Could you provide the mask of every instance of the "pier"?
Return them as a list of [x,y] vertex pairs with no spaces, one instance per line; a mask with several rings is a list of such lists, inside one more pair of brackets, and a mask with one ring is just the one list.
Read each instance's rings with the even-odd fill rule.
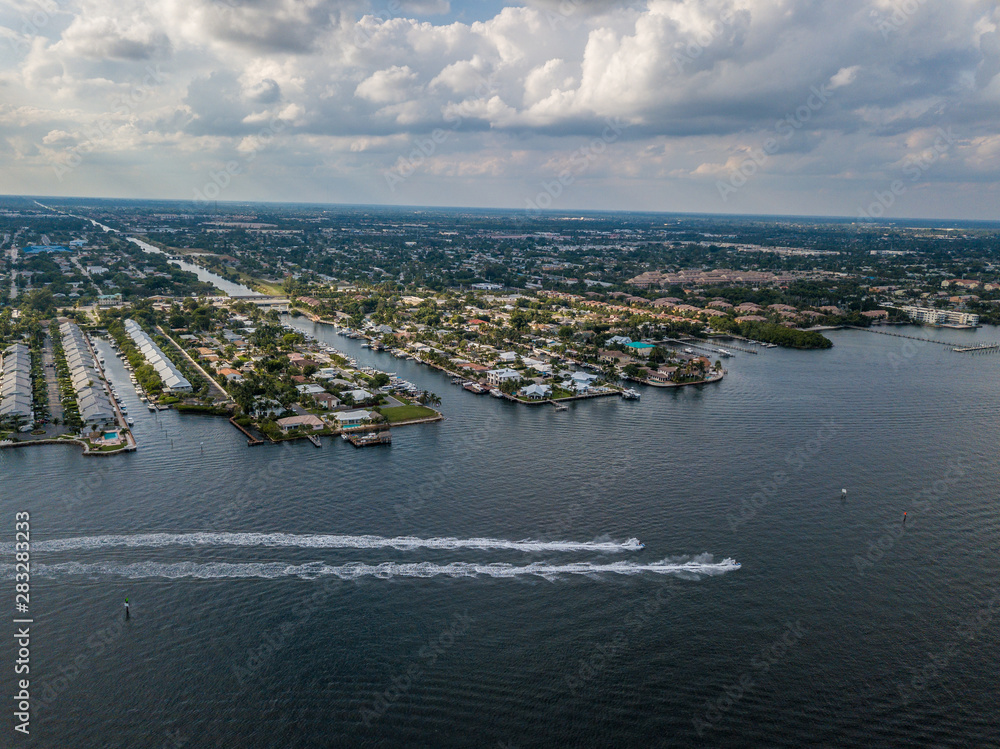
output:
[[1000,343],[985,343],[974,346],[953,348],[953,352],[965,353],[982,354],[997,353],[1000,349]]
[[966,353],[993,353],[1000,349],[1000,343],[994,342],[990,343],[986,343],[969,346],[954,342],[904,334],[855,326],[843,326],[849,329],[873,333],[929,343],[951,347],[953,352]]
[[391,444],[391,433],[389,428],[372,431],[344,432],[342,437],[356,447],[362,447]]

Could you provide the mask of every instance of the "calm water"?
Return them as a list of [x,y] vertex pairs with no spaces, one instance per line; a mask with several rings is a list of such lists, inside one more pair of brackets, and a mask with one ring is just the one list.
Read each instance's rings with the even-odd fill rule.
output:
[[[433,371],[360,348],[326,327],[295,323],[366,361],[439,393],[447,421],[395,430],[392,447],[356,450],[343,442],[254,447],[222,419],[142,411],[117,361],[107,360],[136,421],[137,454],[108,460],[84,459],[71,447],[0,451],[6,541],[12,540],[14,511],[31,510],[34,540],[161,532],[248,532],[592,541],[642,540],[645,549],[618,553],[487,549],[303,548],[223,545],[75,548],[37,553],[32,595],[34,695],[39,709],[28,745],[42,747],[741,747],[998,746],[1000,579],[996,432],[1000,356],[970,356],[863,332],[832,332],[836,347],[827,352],[768,351],[727,360],[729,375],[719,386],[668,391],[645,389],[639,402],[605,399],[571,405],[567,411],[520,407],[464,392]],[[716,576],[598,573],[500,577],[493,564],[650,564],[705,555],[739,560],[743,568]],[[419,577],[454,562],[474,563],[491,575]],[[932,333],[948,340],[993,340],[1000,331]],[[348,563],[427,564],[385,569],[378,577]],[[12,671],[3,665],[1,685],[13,694]],[[122,627],[122,600],[132,602],[132,620]]]
[[[228,280],[219,275],[194,264],[184,261],[170,260],[171,264],[175,265],[188,272],[194,273],[200,281],[213,284],[219,290],[230,296],[259,296],[260,294],[245,286]],[[161,249],[135,237],[125,236],[127,240],[135,244],[146,252],[154,254],[165,254]],[[102,229],[106,232],[120,233],[119,231],[100,223],[93,219],[89,219],[93,225]]]

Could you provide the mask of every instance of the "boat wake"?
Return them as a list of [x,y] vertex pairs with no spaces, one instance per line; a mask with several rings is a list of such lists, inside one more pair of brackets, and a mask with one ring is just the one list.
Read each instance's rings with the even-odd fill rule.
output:
[[[108,535],[34,541],[32,548],[35,553],[116,548],[158,548],[174,546],[206,547],[221,546],[250,547],[283,547],[325,549],[341,548],[360,549],[390,548],[402,551],[421,549],[456,550],[460,549],[507,550],[534,552],[590,552],[613,553],[641,550],[644,545],[634,538],[623,542],[603,541],[584,542],[523,540],[517,541],[489,538],[420,538],[409,536],[390,538],[371,535],[304,535],[281,533],[233,533],[200,532],[187,534],[159,533],[128,535]],[[0,552],[9,553],[14,552],[14,543],[0,543]]]
[[[330,577],[351,580],[369,577],[388,579],[399,577],[432,578],[442,576],[454,578],[511,578],[534,576],[552,579],[570,575],[676,575],[694,577],[723,574],[740,568],[741,564],[730,558],[714,563],[709,554],[685,561],[666,560],[645,564],[624,561],[604,564],[584,562],[561,564],[535,563],[519,566],[502,563],[479,564],[463,562],[437,564],[428,562],[410,563],[385,562],[378,564],[352,563],[334,566],[319,562],[296,565],[278,562],[252,563],[178,563],[144,562],[125,564],[107,562],[89,563],[73,562],[34,565],[33,576],[40,577],[84,576],[88,577],[111,576],[133,579],[220,579],[243,578],[274,579],[288,577],[311,579]],[[14,565],[2,565],[4,579],[14,578]]]

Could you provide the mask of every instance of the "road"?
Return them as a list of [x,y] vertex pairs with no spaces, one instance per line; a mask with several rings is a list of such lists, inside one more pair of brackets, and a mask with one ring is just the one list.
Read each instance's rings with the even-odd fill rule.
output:
[[61,400],[61,395],[56,371],[52,337],[47,334],[42,349],[42,366],[46,381],[48,400],[48,408],[50,415],[50,423],[45,426],[45,438],[51,438],[63,434],[68,431],[64,424],[64,411]]
[[210,384],[210,395],[217,400],[229,402],[230,398],[228,392],[196,361],[164,331],[162,327],[157,326],[157,330],[168,340],[170,344],[184,356],[190,364],[202,374]]
[[9,251],[9,255],[11,263],[11,291],[10,296],[11,300],[15,299],[18,295],[17,282],[17,275],[16,264],[18,260],[18,251],[16,247],[12,247]]

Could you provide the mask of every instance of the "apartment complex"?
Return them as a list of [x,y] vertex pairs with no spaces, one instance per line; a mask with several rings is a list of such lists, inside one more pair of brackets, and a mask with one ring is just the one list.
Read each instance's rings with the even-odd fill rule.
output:
[[976,314],[925,307],[911,306],[902,306],[902,311],[908,315],[913,321],[930,325],[957,325],[974,327],[979,325],[979,316]]

